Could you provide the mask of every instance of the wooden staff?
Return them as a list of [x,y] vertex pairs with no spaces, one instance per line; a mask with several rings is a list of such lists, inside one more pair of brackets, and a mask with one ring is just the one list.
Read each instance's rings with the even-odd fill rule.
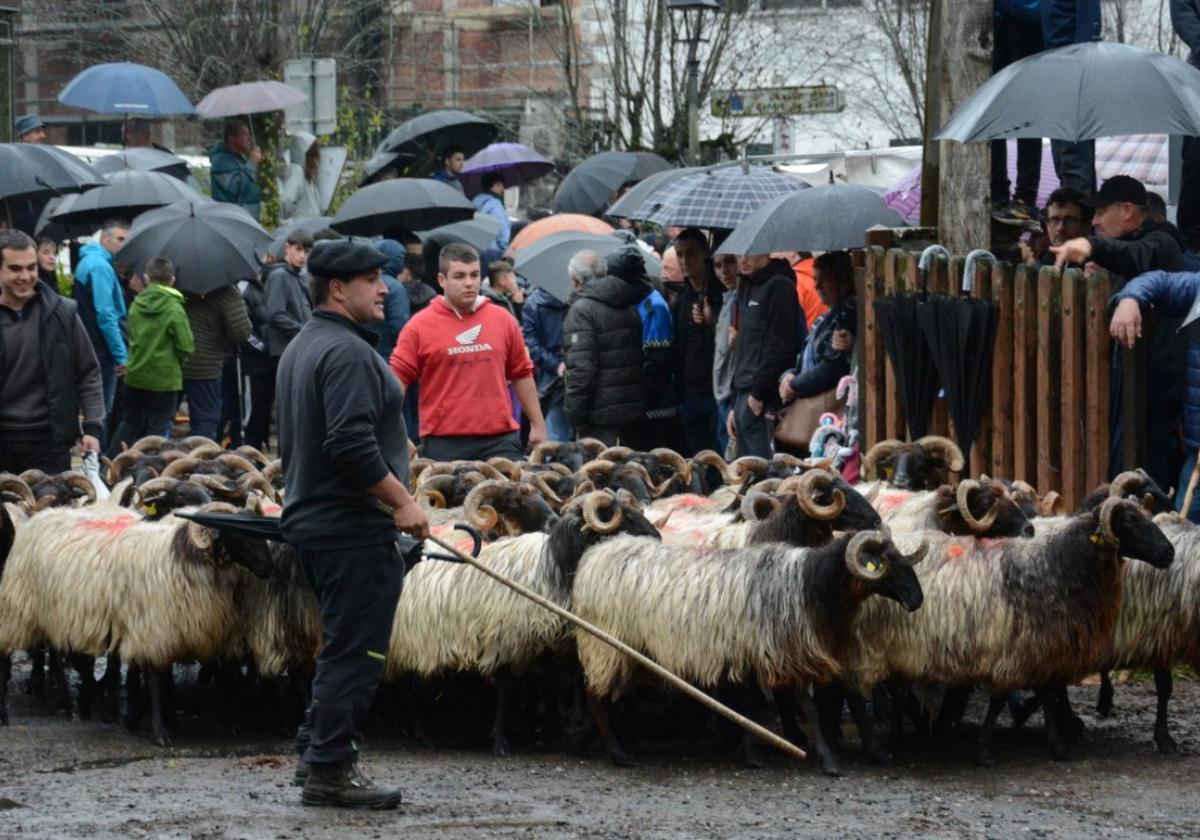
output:
[[549,610],[630,657],[643,667],[651,671],[711,710],[750,732],[761,740],[798,759],[806,759],[806,753],[797,746],[746,717],[727,707],[605,631],[524,586],[481,563],[475,558],[432,535],[427,539],[455,555],[461,562],[468,563],[476,569],[526,598]]

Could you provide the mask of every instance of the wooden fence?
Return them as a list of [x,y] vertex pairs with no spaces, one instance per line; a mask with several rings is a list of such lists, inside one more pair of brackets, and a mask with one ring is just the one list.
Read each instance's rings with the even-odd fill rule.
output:
[[[1043,493],[1058,491],[1071,510],[1089,490],[1108,479],[1110,431],[1110,340],[1106,312],[1111,280],[1105,271],[1054,270],[983,261],[976,263],[973,295],[994,300],[1000,309],[991,373],[991,393],[965,473],[1025,480]],[[873,301],[891,293],[920,288],[917,253],[874,247],[862,252],[858,293],[860,333],[863,339],[860,366],[860,417],[864,450],[884,438],[906,439],[906,427],[895,376],[874,311]],[[1127,374],[1122,411],[1126,413],[1125,463],[1141,464],[1144,451],[1144,425],[1135,406],[1145,406],[1145,393],[1136,386],[1143,378]],[[936,260],[927,277],[930,293],[957,294],[962,282],[964,257]],[[945,400],[937,399],[930,420],[929,433],[954,437]],[[1123,369],[1130,374],[1139,369],[1140,353],[1130,355]]]

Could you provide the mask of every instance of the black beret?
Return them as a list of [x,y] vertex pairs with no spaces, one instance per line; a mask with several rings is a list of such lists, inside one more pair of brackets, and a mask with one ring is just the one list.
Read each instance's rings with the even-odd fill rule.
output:
[[347,278],[370,272],[385,265],[390,258],[371,245],[359,241],[341,240],[321,240],[315,243],[307,261],[307,269],[310,274],[328,278]]

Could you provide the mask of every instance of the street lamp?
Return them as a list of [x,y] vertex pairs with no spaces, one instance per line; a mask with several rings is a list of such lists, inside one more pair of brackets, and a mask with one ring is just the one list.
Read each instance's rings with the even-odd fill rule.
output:
[[667,6],[671,13],[682,13],[684,38],[680,39],[688,44],[688,54],[686,67],[687,75],[688,128],[688,162],[694,165],[699,162],[699,70],[698,47],[703,40],[701,36],[703,16],[707,12],[719,12],[721,8],[720,0],[668,0]]

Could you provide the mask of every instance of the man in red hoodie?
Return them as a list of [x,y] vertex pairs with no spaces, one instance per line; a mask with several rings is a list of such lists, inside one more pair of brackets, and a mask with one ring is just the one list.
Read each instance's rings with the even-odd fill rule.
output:
[[444,294],[406,323],[390,359],[390,366],[406,389],[414,382],[419,382],[419,417],[424,456],[439,461],[480,460],[500,455],[518,461],[524,456],[508,390],[509,382],[530,422],[529,446],[546,441],[546,431],[533,377],[534,368],[526,348],[520,328],[509,312],[491,303],[480,293],[481,273],[479,254],[470,246],[454,243],[440,250],[438,279]]

